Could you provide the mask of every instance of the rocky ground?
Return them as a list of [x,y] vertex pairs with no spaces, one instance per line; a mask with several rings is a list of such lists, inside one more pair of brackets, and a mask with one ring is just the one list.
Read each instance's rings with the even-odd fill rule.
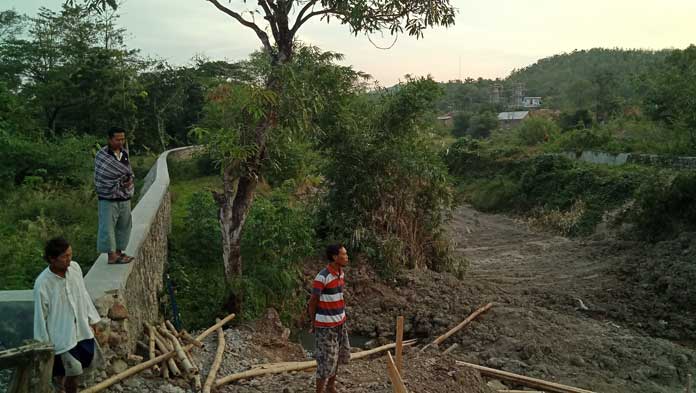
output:
[[[415,350],[406,352],[404,379],[411,392],[494,392],[488,385],[503,388],[499,381],[484,381],[478,374],[454,365],[456,359],[601,392],[682,392],[688,371],[696,375],[696,351],[687,344],[694,321],[692,311],[677,312],[652,294],[651,288],[634,283],[625,273],[627,266],[642,266],[653,260],[687,260],[696,254],[696,241],[689,237],[652,246],[601,237],[572,240],[530,230],[525,223],[500,216],[483,214],[463,206],[456,213],[449,231],[458,244],[458,252],[469,261],[470,267],[462,280],[442,272],[406,271],[391,282],[382,282],[366,264],[355,261],[347,271],[347,298],[351,330],[357,334],[373,337],[373,346],[393,340],[395,320],[399,314],[406,318],[405,337],[419,339],[419,345],[425,344],[455,325],[480,306],[493,301],[494,307],[470,325],[444,342],[440,348],[421,353]],[[221,375],[242,371],[260,363],[306,360],[308,354],[299,346],[288,341],[288,330],[279,325],[275,316],[270,316],[254,324],[239,326],[225,330],[227,346]],[[343,392],[391,392],[382,355],[356,361],[343,370],[339,385]],[[313,389],[313,372],[297,372],[237,382],[219,390],[225,392],[307,392]],[[161,379],[144,374],[111,388],[111,392],[176,392],[191,391],[185,382],[164,383]],[[212,334],[205,349],[195,353],[205,375],[212,361],[217,339]],[[308,286],[320,264],[304,267]],[[449,355],[441,356],[441,351],[455,343],[457,347]]]

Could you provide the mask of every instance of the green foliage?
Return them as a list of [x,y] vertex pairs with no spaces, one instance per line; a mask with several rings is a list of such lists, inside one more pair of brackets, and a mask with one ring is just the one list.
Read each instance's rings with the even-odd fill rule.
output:
[[585,109],[580,109],[573,112],[565,112],[561,113],[559,122],[561,128],[565,131],[576,129],[584,129],[591,128],[594,122],[593,117],[589,110]]
[[490,153],[479,153],[488,159],[475,165],[488,167],[478,172],[467,172],[470,176],[462,179],[461,189],[465,198],[477,208],[488,211],[514,213],[532,216],[536,214],[554,214],[559,218],[565,219],[565,215],[572,213],[572,219],[563,227],[564,235],[583,235],[592,233],[595,227],[602,219],[605,212],[618,208],[631,199],[640,185],[654,178],[654,170],[610,168],[571,161],[563,157],[547,155],[517,159],[507,163],[507,158]]
[[569,112],[591,108],[602,120],[608,114],[616,110],[616,105],[623,103],[639,103],[642,99],[642,92],[637,83],[640,76],[658,69],[671,50],[655,51],[594,48],[556,55],[539,60],[534,64],[515,71],[505,80],[505,88],[510,89],[515,83],[523,83],[526,88],[526,95],[544,97],[545,105]]
[[464,191],[467,196],[470,203],[478,210],[494,212],[497,211],[509,211],[515,208],[516,202],[515,198],[519,196],[520,188],[518,183],[510,179],[503,176],[499,176],[492,179],[478,179],[471,184],[466,186]]
[[519,125],[516,130],[518,136],[522,144],[528,146],[534,146],[556,137],[559,133],[559,129],[555,122],[552,121],[543,117],[533,117],[526,120]]
[[462,137],[467,135],[467,132],[470,126],[471,114],[466,112],[459,112],[454,115],[453,121],[453,125],[452,134],[457,137]]
[[685,49],[673,51],[666,59],[660,70],[645,76],[646,81],[647,97],[645,105],[647,111],[654,119],[663,121],[675,128],[688,135],[690,143],[692,149],[696,149],[696,104],[693,98],[696,94],[696,46],[692,45]]
[[471,116],[468,129],[467,134],[475,138],[486,138],[490,136],[491,132],[497,128],[498,124],[497,115],[492,112],[482,112]]
[[604,130],[596,129],[582,129],[578,130],[574,130],[563,134],[558,141],[558,145],[561,151],[570,151],[581,152],[587,150],[603,150],[612,140],[612,135]]
[[244,292],[246,301],[243,307],[243,316],[248,319],[259,317],[269,306],[280,310],[282,319],[291,320],[297,316],[306,300],[302,293],[302,277],[298,262],[310,255],[314,254],[315,235],[314,230],[314,216],[308,206],[292,200],[287,190],[280,189],[265,197],[257,198],[246,224],[242,241],[242,256],[247,263],[244,275],[238,283]]
[[338,124],[329,139],[336,142],[324,145],[330,159],[326,174],[330,187],[321,215],[321,230],[325,238],[346,241],[354,251],[363,251],[379,271],[388,275],[404,267],[429,266],[434,269],[455,264],[445,260],[451,256],[434,250],[441,245],[441,225],[452,198],[449,180],[444,164],[428,140],[423,118],[439,93],[439,87],[430,79],[416,79],[402,85],[371,100],[357,100],[339,117],[345,120]]
[[[170,162],[172,178],[173,208],[173,228],[170,245],[171,259],[170,275],[175,285],[177,301],[180,307],[182,319],[187,327],[196,328],[208,326],[219,313],[230,289],[244,294],[242,317],[250,320],[261,315],[267,307],[276,307],[286,321],[296,314],[306,299],[300,294],[302,285],[298,262],[314,252],[315,236],[314,211],[311,206],[293,197],[293,187],[280,187],[266,195],[258,196],[245,225],[242,241],[242,254],[246,263],[243,277],[233,282],[229,289],[225,283],[221,251],[221,233],[217,206],[210,191],[200,191],[204,189],[215,190],[220,188],[220,181],[212,175],[218,171],[210,165],[210,159],[204,156],[193,160]],[[205,302],[200,302],[201,298],[209,299]]]
[[645,182],[638,191],[636,201],[637,208],[633,213],[633,220],[636,224],[636,229],[641,235],[650,240],[659,240],[670,239],[683,232],[696,230],[696,173],[680,173],[674,177],[660,178],[653,182]]
[[27,183],[59,183],[68,187],[89,184],[93,170],[93,163],[91,159],[95,155],[98,148],[97,140],[92,137],[77,137],[71,136],[55,140],[33,139],[16,136],[0,132],[0,180],[6,185],[0,192],[0,196],[4,195],[15,187]]

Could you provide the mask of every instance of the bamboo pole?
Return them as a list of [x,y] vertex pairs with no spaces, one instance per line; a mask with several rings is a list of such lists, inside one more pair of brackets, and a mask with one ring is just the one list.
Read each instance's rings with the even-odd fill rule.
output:
[[546,393],[542,391],[518,390],[498,390],[498,393]]
[[201,348],[205,345],[203,343],[197,340],[190,335],[186,330],[182,330],[180,333],[182,340],[188,344],[192,344],[199,348]]
[[687,374],[687,383],[686,392],[688,393],[692,393],[692,374],[688,373],[690,374]]
[[219,370],[223,356],[225,347],[225,338],[223,330],[220,327],[218,330],[218,345],[215,357],[209,373],[207,378],[203,387],[203,393],[210,393],[213,385],[214,385],[218,370]]
[[[155,343],[154,332],[148,329],[149,344],[148,346],[149,358],[150,360],[156,358],[155,349],[156,344]],[[153,365],[153,373],[160,374],[160,370],[159,365],[155,365],[154,367]]]
[[485,312],[490,309],[493,305],[493,303],[489,303],[474,312],[458,325],[439,337],[431,343],[432,346],[436,346],[440,344],[467,325],[481,314]]
[[167,329],[176,337],[180,337],[180,334],[173,324],[168,320],[164,320],[166,321],[164,322]]
[[392,384],[394,393],[409,393],[396,366],[390,352],[387,352],[387,369],[389,378]]
[[[200,373],[196,373],[193,377],[194,381],[194,387],[196,392],[200,392],[202,389],[202,385],[201,380]],[[199,365],[195,362],[192,355],[190,351],[185,351],[186,354],[189,360],[193,366],[194,367],[198,370],[200,370],[200,369]]]
[[[299,371],[316,367],[316,361],[304,361],[302,362],[284,362],[275,367],[270,364],[266,366],[269,368],[253,368],[243,372],[232,374],[217,380],[214,385],[218,387],[238,380],[247,379],[259,376],[295,371]],[[355,360],[395,348],[396,344],[392,343],[366,351],[351,353],[351,360]],[[403,343],[404,346],[409,346],[415,344],[416,340],[408,340]]]
[[449,354],[450,353],[456,349],[459,345],[458,343],[454,343],[443,352],[443,355]]
[[[175,350],[168,342],[168,340],[165,340],[157,331],[155,327],[148,323],[146,323],[147,328],[153,333],[156,344],[159,348],[162,353],[167,353]],[[169,369],[169,374],[174,377],[180,376],[181,372],[175,362],[173,358],[168,358],[166,361],[166,365]]]
[[475,369],[479,371],[483,375],[509,381],[529,387],[544,390],[542,391],[557,393],[594,393],[594,392],[587,390],[551,382],[502,371],[486,367],[459,361],[455,361],[457,365],[463,366]]
[[396,360],[396,367],[400,374],[404,373],[403,372],[402,366],[403,364],[403,341],[404,319],[403,315],[398,317],[397,316],[396,335],[396,348],[395,352]]
[[[130,368],[103,381],[96,385],[81,391],[80,393],[95,393],[107,388],[120,381],[144,370],[148,369],[153,366],[176,355],[176,351],[171,351],[156,358]],[[236,314],[230,314],[218,323],[212,326],[194,339],[200,341],[206,338],[210,333],[218,328],[223,326],[234,318]],[[189,343],[185,348],[189,351],[194,345]]]
[[160,327],[160,332],[166,336],[167,336],[177,354],[177,358],[179,359],[179,364],[183,367],[184,371],[188,376],[192,376],[197,375],[198,371],[191,363],[186,354],[183,350],[177,338],[170,332],[164,328]]

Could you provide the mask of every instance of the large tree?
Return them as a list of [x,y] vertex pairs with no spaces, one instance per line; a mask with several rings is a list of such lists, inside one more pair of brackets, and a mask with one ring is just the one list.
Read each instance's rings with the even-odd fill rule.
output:
[[[261,95],[250,93],[254,97],[262,97],[260,116],[252,116],[253,126],[251,149],[245,149],[245,154],[234,156],[243,158],[223,161],[224,196],[216,198],[220,205],[220,218],[223,240],[223,254],[226,278],[230,281],[242,273],[240,246],[242,229],[253,201],[255,190],[261,178],[263,163],[268,157],[267,144],[271,135],[278,125],[279,102],[277,98],[284,95],[283,89],[287,84],[283,84],[284,66],[293,60],[296,38],[302,26],[312,19],[329,21],[334,20],[349,27],[350,31],[356,35],[383,32],[421,37],[425,29],[438,25],[447,27],[454,24],[455,10],[448,0],[258,0],[252,8],[245,0],[243,5],[232,5],[233,1],[207,0],[210,5],[229,17],[232,21],[252,30],[262,44],[264,54],[268,56],[270,67],[263,82],[266,91]],[[95,8],[114,6],[112,0],[87,0]],[[234,150],[238,150],[239,146],[230,146]]]

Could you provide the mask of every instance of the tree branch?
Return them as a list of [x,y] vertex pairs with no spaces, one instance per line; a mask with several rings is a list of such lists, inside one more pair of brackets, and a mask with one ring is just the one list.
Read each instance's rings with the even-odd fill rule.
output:
[[292,29],[294,31],[296,31],[295,26],[299,26],[298,25],[304,16],[304,14],[316,4],[318,0],[310,0],[300,11],[297,17],[294,25]]
[[271,10],[270,5],[271,0],[258,0],[258,4],[262,7],[266,16],[265,18],[268,22],[271,28],[274,39],[277,43],[279,40],[279,35],[278,30],[277,21],[274,14]]
[[261,41],[265,48],[268,53],[272,53],[273,47],[270,42],[268,35],[257,25],[255,23],[245,20],[241,15],[234,11],[224,6],[217,0],[206,0],[213,4],[217,9],[230,16],[236,20],[241,24],[253,30]]
[[292,28],[291,31],[293,35],[298,31],[300,27],[310,19],[314,17],[319,15],[323,15],[333,13],[335,12],[335,9],[331,8],[327,8],[329,9],[324,9],[319,11],[315,11],[308,14],[301,19],[299,14],[295,24]]

